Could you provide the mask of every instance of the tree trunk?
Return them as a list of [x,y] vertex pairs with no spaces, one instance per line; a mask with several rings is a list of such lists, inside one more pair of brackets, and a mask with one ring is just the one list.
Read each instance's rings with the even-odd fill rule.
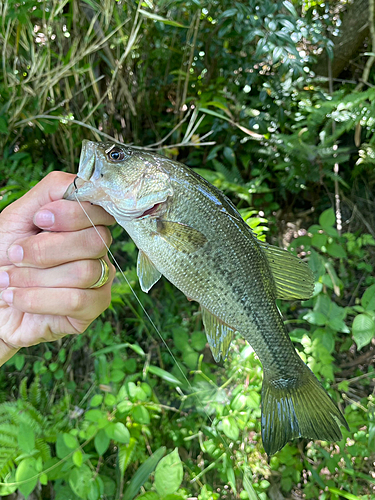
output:
[[[368,0],[354,0],[353,4],[349,6],[348,10],[341,15],[342,23],[340,27],[340,34],[332,39],[334,43],[334,56],[331,62],[332,72],[332,77],[337,78],[340,74],[350,63],[353,58],[357,56],[363,44],[365,39],[369,34],[369,15]],[[311,68],[317,76],[329,77],[328,72],[329,58],[325,52],[313,67]]]

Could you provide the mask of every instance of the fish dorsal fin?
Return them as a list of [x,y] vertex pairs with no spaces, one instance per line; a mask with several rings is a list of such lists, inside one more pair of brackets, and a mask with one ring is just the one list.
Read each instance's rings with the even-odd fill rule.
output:
[[208,342],[215,361],[218,362],[220,358],[225,359],[227,355],[235,330],[226,325],[218,318],[206,309],[202,307],[202,317]]
[[196,251],[200,248],[207,242],[207,237],[199,231],[185,224],[159,219],[157,219],[156,230],[157,234],[177,250],[186,253],[192,253]]
[[154,265],[145,253],[141,249],[138,254],[137,265],[137,273],[142,291],[147,293],[152,287],[160,278],[161,274]]
[[258,241],[265,254],[276,285],[276,298],[287,300],[294,299],[307,299],[312,296],[314,288],[314,277],[312,272],[308,265],[300,259],[284,249],[270,245],[264,242]]

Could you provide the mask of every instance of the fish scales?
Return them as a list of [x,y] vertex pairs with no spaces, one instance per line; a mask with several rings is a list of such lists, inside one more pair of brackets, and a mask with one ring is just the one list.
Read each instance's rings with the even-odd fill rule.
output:
[[262,437],[265,451],[271,455],[282,448],[288,440],[298,437],[314,439],[337,440],[342,437],[339,425],[347,426],[345,419],[318,381],[296,352],[287,332],[275,302],[276,298],[302,299],[311,296],[313,288],[313,276],[307,265],[284,250],[259,242],[231,202],[224,194],[186,166],[156,154],[110,144],[84,141],[77,181],[67,191],[64,197],[98,204],[114,216],[118,223],[124,227],[139,249],[137,269],[142,289],[147,292],[162,274],[191,300],[199,302],[209,345],[216,360],[226,357],[234,331],[238,332],[250,343],[263,365],[262,408]]

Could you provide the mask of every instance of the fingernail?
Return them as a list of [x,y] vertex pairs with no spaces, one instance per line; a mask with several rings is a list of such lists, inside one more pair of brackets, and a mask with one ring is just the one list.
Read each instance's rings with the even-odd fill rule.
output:
[[4,271],[5,272],[0,272],[0,289],[4,289],[8,287],[9,285],[9,277],[8,273]]
[[34,216],[34,221],[33,221],[36,226],[44,228],[48,228],[52,226],[53,225],[55,221],[55,217],[53,213],[48,210],[39,210]]
[[8,289],[1,292],[0,297],[0,299],[10,305],[13,303],[13,290],[10,290]]
[[9,260],[14,263],[18,263],[22,262],[24,255],[23,248],[19,245],[14,245],[9,248],[7,253],[8,257]]

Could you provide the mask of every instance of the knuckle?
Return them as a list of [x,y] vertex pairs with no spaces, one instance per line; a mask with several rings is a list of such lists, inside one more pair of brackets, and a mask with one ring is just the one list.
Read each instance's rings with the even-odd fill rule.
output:
[[41,236],[37,235],[32,241],[30,245],[30,258],[32,262],[39,267],[43,267],[46,263],[46,248],[44,238]]
[[102,256],[106,254],[107,250],[107,246],[109,247],[112,241],[112,237],[110,232],[108,228],[103,226],[98,226],[97,228],[100,235],[100,237],[93,228],[95,232],[95,238],[94,242],[95,248],[99,255]]
[[86,295],[83,290],[76,289],[72,289],[70,292],[69,302],[69,306],[73,313],[74,312],[78,312],[85,308],[86,302]]
[[98,269],[99,265],[95,260],[84,260],[86,261],[81,261],[77,267],[76,276],[80,284],[89,286],[93,284],[97,278],[99,271]]

